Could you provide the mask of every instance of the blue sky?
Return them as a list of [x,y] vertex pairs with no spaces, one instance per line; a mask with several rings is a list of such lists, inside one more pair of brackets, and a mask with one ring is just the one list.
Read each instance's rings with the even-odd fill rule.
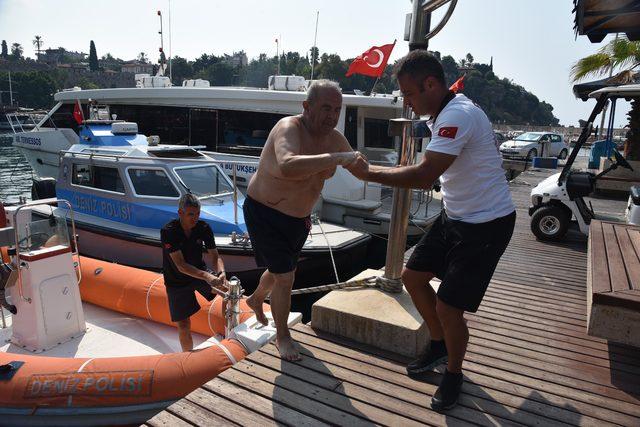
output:
[[[192,59],[204,52],[218,55],[243,49],[251,59],[261,53],[276,54],[275,38],[280,37],[282,48],[303,53],[313,45],[316,11],[320,12],[317,43],[321,53],[337,53],[343,58],[354,57],[373,45],[389,43],[398,38],[391,60],[399,58],[408,51],[407,43],[403,41],[404,20],[411,7],[410,0],[303,0],[239,1],[217,0],[202,1],[188,0],[111,0],[102,2],[59,0],[0,0],[0,39],[21,43],[27,56],[35,57],[32,41],[36,33],[43,37],[45,47],[58,47],[87,52],[90,40],[94,40],[99,57],[108,52],[123,59],[133,59],[140,51],[155,59],[159,44],[157,10],[162,10],[165,18],[165,35],[168,36],[169,3],[171,7],[172,54]],[[492,56],[496,75],[510,79],[554,106],[554,113],[564,125],[577,125],[577,120],[586,118],[595,101],[583,102],[573,98],[569,77],[570,66],[579,58],[595,52],[602,44],[591,44],[585,36],[574,37],[571,0],[460,0],[447,26],[430,42],[430,48],[460,59],[470,52],[477,62],[488,63]],[[626,104],[618,107],[616,126],[626,123],[625,112],[629,109]],[[438,12],[433,19],[436,23],[443,12]],[[165,52],[170,47],[165,37]]]

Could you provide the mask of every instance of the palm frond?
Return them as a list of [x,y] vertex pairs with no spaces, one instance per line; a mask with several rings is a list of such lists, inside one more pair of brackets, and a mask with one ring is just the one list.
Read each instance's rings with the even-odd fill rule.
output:
[[607,54],[601,51],[601,52],[591,55],[581,59],[574,64],[571,69],[570,76],[572,81],[575,82],[591,75],[599,75],[604,74],[610,70],[614,65],[611,57]]

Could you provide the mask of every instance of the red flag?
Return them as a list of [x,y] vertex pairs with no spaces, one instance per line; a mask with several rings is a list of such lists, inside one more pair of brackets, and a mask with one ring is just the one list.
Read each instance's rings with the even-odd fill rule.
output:
[[449,89],[455,93],[457,93],[463,90],[464,90],[464,81],[463,81],[466,74],[464,74],[451,85]]
[[381,46],[374,46],[356,58],[350,65],[346,74],[347,78],[353,74],[359,74],[374,77],[379,77],[383,74],[391,53],[395,45],[395,40],[394,43]]
[[73,116],[76,121],[79,125],[83,123],[84,119],[83,111],[79,100],[76,100],[76,104],[75,104],[73,112]]

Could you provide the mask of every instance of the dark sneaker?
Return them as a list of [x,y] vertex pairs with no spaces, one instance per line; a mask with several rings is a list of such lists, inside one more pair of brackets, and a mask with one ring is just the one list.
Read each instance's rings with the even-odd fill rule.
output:
[[447,353],[446,348],[442,342],[439,346],[432,343],[430,347],[422,356],[408,364],[406,368],[409,375],[421,374],[447,362]]
[[441,382],[441,383],[433,397],[431,403],[431,407],[436,411],[443,411],[451,409],[456,406],[463,382],[463,377],[462,373],[456,374],[446,370]]

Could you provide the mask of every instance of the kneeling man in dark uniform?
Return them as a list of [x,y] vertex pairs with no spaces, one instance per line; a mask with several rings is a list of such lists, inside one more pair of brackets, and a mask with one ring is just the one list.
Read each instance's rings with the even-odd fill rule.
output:
[[[211,287],[224,287],[226,281],[224,263],[217,250],[212,229],[206,222],[199,220],[201,202],[193,194],[185,194],[180,198],[178,213],[179,219],[172,220],[161,229],[161,239],[163,251],[163,274],[168,298],[171,320],[177,324],[180,343],[183,351],[193,350],[193,343],[190,326],[190,317],[200,309],[195,293],[197,291],[210,302],[214,297]],[[216,269],[217,273],[208,271],[202,255],[206,251],[211,258],[211,264]]]

